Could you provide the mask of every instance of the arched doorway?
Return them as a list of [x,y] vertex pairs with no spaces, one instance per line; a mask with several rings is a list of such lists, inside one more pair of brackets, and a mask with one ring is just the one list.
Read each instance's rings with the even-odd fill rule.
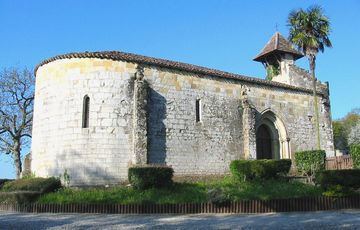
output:
[[263,123],[258,129],[256,134],[257,158],[258,159],[272,159],[272,142],[270,133],[267,127]]
[[273,159],[290,158],[289,147],[289,143],[290,139],[288,137],[286,129],[283,123],[273,112],[269,111],[264,111],[256,122],[256,159]]

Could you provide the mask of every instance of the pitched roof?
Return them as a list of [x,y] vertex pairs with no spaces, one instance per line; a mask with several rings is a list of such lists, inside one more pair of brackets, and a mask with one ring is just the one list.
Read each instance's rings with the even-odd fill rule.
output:
[[304,56],[304,55],[292,46],[289,41],[278,32],[276,32],[270,40],[257,56],[253,59],[255,61],[264,62],[267,56],[277,53],[289,53],[294,55],[295,60],[300,58]]
[[116,51],[104,51],[102,52],[94,52],[72,53],[65,54],[52,57],[43,61],[37,65],[34,71],[35,75],[38,69],[42,66],[51,62],[62,59],[81,58],[95,58],[117,60],[122,61],[133,62],[141,64],[144,64],[183,71],[191,72],[196,74],[200,74],[207,75],[224,78],[238,80],[255,84],[264,85],[288,89],[291,89],[309,93],[313,92],[309,89],[288,85],[287,84],[250,77],[222,71],[218,70],[194,65],[185,63],[150,57],[135,54]]

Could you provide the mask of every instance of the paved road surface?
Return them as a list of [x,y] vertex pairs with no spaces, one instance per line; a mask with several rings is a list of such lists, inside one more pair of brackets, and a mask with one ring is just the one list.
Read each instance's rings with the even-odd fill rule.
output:
[[343,210],[341,211],[336,211],[284,213],[256,214],[225,214],[203,215],[199,214],[193,215],[135,215],[105,214],[56,214],[44,213],[40,214],[18,213],[6,212],[0,211],[0,230],[11,229],[23,229],[30,230],[34,229],[38,230],[45,229],[57,230],[68,229],[88,230],[97,229],[188,229],[273,229],[324,229],[328,230],[335,229],[360,229],[360,210]]

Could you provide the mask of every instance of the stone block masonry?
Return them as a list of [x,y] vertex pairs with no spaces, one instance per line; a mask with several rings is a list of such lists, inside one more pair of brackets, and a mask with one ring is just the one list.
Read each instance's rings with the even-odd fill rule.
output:
[[[148,163],[153,164],[171,165],[177,174],[222,174],[228,171],[228,166],[233,159],[244,158],[242,135],[243,137],[241,106],[241,88],[233,90],[231,86],[217,82],[208,77],[203,78],[187,73],[165,69],[148,68],[144,76],[150,87],[148,110]],[[196,121],[196,101],[200,101],[199,105],[200,115],[200,121]]]
[[[127,180],[127,169],[133,165],[147,164],[168,165],[173,167],[176,175],[209,175],[229,173],[229,164],[233,159],[259,159],[259,146],[266,142],[270,158],[292,158],[295,151],[316,149],[312,96],[311,91],[282,84],[242,77],[235,77],[231,74],[185,64],[122,53],[121,60],[114,56],[108,57],[103,54],[84,53],[73,56],[59,56],[44,62],[36,69],[36,82],[33,130],[31,171],[40,177],[60,176],[67,170],[73,186],[116,184]],[[320,93],[321,146],[329,156],[334,155],[328,94]],[[84,113],[84,97],[89,97],[89,114]],[[88,115],[88,127],[83,127],[83,120]],[[260,127],[266,127],[266,135],[259,133]]]
[[137,71],[135,76],[134,91],[134,124],[133,130],[134,152],[133,156],[134,158],[134,164],[138,165],[142,165],[147,163],[147,100],[147,96],[148,88],[147,83],[148,82],[144,81],[143,68],[138,64]]
[[[132,98],[134,97],[134,74],[136,70],[135,64],[97,59],[64,59],[48,64],[37,71],[36,78],[36,84],[32,148],[33,152],[32,170],[36,175],[45,177],[62,175],[66,169],[70,176],[72,185],[90,185],[118,183],[127,178],[127,169],[133,162],[133,127],[134,106]],[[90,99],[89,128],[82,128],[83,98],[87,95]]]

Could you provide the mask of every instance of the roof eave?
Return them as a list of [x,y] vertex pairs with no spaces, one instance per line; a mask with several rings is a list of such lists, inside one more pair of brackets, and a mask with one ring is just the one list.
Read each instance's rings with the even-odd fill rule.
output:
[[109,59],[119,61],[133,62],[142,64],[158,66],[164,68],[176,69],[182,71],[190,72],[198,74],[214,76],[222,78],[234,79],[235,80],[252,83],[253,84],[265,85],[270,86],[309,93],[313,92],[309,89],[303,88],[281,83],[269,81],[257,78],[245,76],[208,68],[179,62],[171,61],[163,59],[155,58],[139,55],[115,51],[107,51],[103,52],[95,52],[73,53],[68,54],[60,55],[47,59],[43,61],[37,65],[34,71],[36,76],[38,68],[51,62],[63,59],[80,58],[92,58]]
[[[254,58],[253,57],[253,61],[261,62],[265,62],[266,57],[267,57],[274,54],[279,54],[288,53],[290,52],[287,52],[279,50],[273,50],[273,51],[263,54],[259,56],[259,55]],[[292,54],[295,60],[297,60],[303,57],[304,57],[304,55],[295,53],[289,53]]]

